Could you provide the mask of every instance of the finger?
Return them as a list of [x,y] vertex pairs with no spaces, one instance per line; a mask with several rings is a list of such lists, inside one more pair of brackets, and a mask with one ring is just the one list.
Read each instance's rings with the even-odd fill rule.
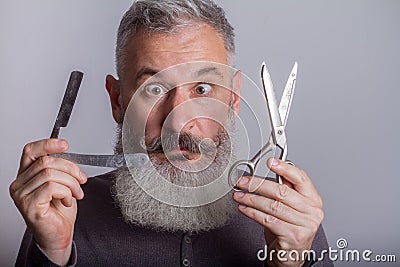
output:
[[287,185],[289,188],[294,189],[293,183],[292,185],[289,181],[285,180],[287,179],[282,179],[282,184]]
[[[241,205],[239,205],[238,210],[243,214],[249,218],[255,221],[265,228],[265,236],[270,242],[272,238],[278,242],[279,242],[279,249],[284,250],[291,250],[299,248],[303,251],[305,249],[310,249],[314,238],[320,224],[312,224],[312,226],[306,227],[294,225],[281,220],[269,214],[264,213],[254,208]],[[274,236],[273,238],[270,237]]]
[[54,183],[59,184],[69,189],[72,193],[73,197],[79,200],[83,198],[84,194],[77,179],[66,173],[55,169],[45,169],[40,172],[32,179],[28,181],[25,185],[15,192],[15,195],[20,199],[24,198],[26,195],[30,194],[38,188],[46,184],[50,183]]
[[63,204],[66,207],[72,207],[73,203],[73,199],[71,195],[67,196],[69,197],[65,197],[61,199],[62,206]]
[[27,198],[29,203],[28,208],[26,213],[29,221],[33,222],[40,218],[45,217],[49,208],[51,201],[57,199],[61,200],[61,203],[67,207],[71,207],[73,202],[71,192],[68,188],[60,184],[53,182],[48,182],[43,184],[29,195],[25,197]]
[[271,158],[267,160],[267,164],[272,171],[281,176],[286,180],[293,184],[294,189],[301,194],[308,197],[313,197],[318,194],[315,188],[307,174],[302,170],[297,167],[275,158]]
[[309,217],[304,214],[297,211],[289,207],[283,203],[277,200],[273,200],[262,196],[249,193],[239,192],[235,192],[233,197],[235,201],[241,204],[258,210],[264,213],[272,215],[276,218],[286,222],[292,224],[300,226],[307,226],[309,221]]
[[239,205],[238,210],[244,215],[260,224],[262,226],[266,228],[276,236],[286,236],[293,232],[296,228],[296,230],[301,227],[294,225],[290,224],[275,217],[269,214],[260,211],[254,208],[245,206],[243,205]]
[[277,200],[294,209],[300,212],[305,213],[311,213],[310,205],[312,205],[311,201],[286,185],[267,180],[261,178],[244,176],[245,177],[241,177],[237,185],[238,188],[246,191],[256,193],[262,196],[275,200]]
[[42,156],[31,165],[23,172],[17,177],[16,185],[14,186],[16,189],[21,186],[22,186],[29,181],[40,172],[46,168],[58,170],[70,175],[75,178],[78,182],[82,184],[87,181],[87,177],[85,173],[81,171],[81,169],[75,164],[67,160],[59,158],[55,158],[50,156]]
[[19,172],[17,173],[22,173],[26,169],[36,160],[41,157],[50,154],[54,154],[63,152],[68,149],[68,144],[65,140],[61,139],[43,139],[45,140],[36,141],[25,145],[21,158]]

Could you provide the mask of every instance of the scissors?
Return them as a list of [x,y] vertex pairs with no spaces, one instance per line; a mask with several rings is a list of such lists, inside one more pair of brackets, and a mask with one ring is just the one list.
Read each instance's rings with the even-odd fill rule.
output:
[[[249,160],[240,160],[235,162],[230,169],[228,178],[230,186],[236,191],[240,191],[232,181],[233,174],[237,174],[236,170],[240,166],[248,167],[250,176],[254,176],[255,170],[261,158],[278,147],[281,151],[279,157],[279,159],[288,163],[294,165],[291,161],[286,160],[288,151],[285,130],[285,128],[293,97],[297,75],[298,63],[295,62],[286,84],[280,103],[278,107],[274,89],[270,75],[266,67],[265,62],[263,62],[261,66],[261,77],[268,110],[272,129],[271,134],[267,143]],[[276,182],[282,183],[281,177],[277,175],[276,178]]]

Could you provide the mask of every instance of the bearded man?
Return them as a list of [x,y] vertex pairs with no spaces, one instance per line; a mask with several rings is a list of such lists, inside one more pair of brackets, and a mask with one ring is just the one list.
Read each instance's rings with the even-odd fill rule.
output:
[[284,179],[284,185],[267,180],[253,193],[249,193],[249,184],[259,178],[242,176],[237,186],[245,192],[232,193],[222,181],[227,181],[226,171],[234,156],[233,138],[234,120],[240,109],[241,72],[231,70],[234,53],[234,33],[221,8],[209,0],[140,0],[135,2],[125,14],[119,26],[116,49],[117,77],[106,76],[106,88],[110,97],[113,116],[118,125],[118,138],[115,149],[116,153],[135,153],[145,150],[151,161],[141,168],[124,168],[89,179],[76,164],[63,159],[50,156],[68,150],[68,143],[61,139],[47,139],[29,143],[24,148],[17,177],[10,187],[10,194],[28,225],[16,263],[17,266],[119,266],[123,265],[142,266],[266,266],[290,266],[331,265],[327,258],[318,261],[269,257],[264,261],[258,257],[266,244],[268,251],[293,251],[300,254],[311,249],[318,253],[329,247],[320,224],[323,218],[322,200],[305,172],[296,167],[272,158],[267,163],[269,168]]

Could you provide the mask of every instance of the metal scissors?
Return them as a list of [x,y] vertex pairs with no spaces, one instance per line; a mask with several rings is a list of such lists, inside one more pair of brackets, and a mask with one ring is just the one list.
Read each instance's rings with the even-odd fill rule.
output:
[[[297,75],[298,63],[295,62],[286,84],[280,103],[278,107],[274,89],[270,75],[266,67],[265,62],[263,62],[261,68],[261,77],[265,96],[272,128],[271,134],[267,143],[249,160],[240,160],[235,162],[230,169],[228,178],[230,186],[235,190],[238,191],[236,184],[233,183],[232,178],[239,166],[248,167],[250,176],[253,176],[260,159],[268,153],[277,148],[281,150],[279,157],[279,159],[288,163],[294,165],[291,161],[286,161],[288,151],[285,130],[285,128],[293,97]],[[276,182],[282,183],[281,177],[277,175],[276,178]]]

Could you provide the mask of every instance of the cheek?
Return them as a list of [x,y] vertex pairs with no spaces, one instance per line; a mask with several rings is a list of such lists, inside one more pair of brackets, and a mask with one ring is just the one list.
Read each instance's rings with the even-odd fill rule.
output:
[[157,120],[158,122],[157,116],[157,112],[152,112],[149,106],[142,101],[134,101],[136,102],[131,101],[128,107],[125,112],[125,117],[124,123],[128,123],[129,128],[131,128],[136,136],[144,136],[145,134],[149,134],[149,130],[151,133],[155,127]]
[[193,127],[191,132],[196,135],[202,137],[215,138],[221,131],[225,132],[230,129],[231,121],[230,116],[231,110],[227,101],[223,101],[219,99],[208,99],[206,103],[198,113],[198,117],[192,121]]
[[150,143],[153,139],[158,137],[162,134],[161,133],[163,122],[163,120],[162,113],[155,108],[148,115],[147,121],[143,122],[145,123],[145,127],[146,143]]
[[221,128],[225,127],[218,122],[218,121],[210,119],[197,119],[196,123],[197,125],[197,127],[196,128],[200,131],[197,133],[193,133],[203,138],[209,138],[213,139],[217,135]]
[[129,123],[128,127],[132,130],[136,138],[141,138],[146,135],[146,136],[150,137],[150,140],[146,140],[146,143],[151,142],[154,138],[159,136],[161,132],[162,120],[160,116],[162,112],[158,112],[158,106],[152,99],[151,101],[141,96],[140,93],[138,93],[128,97],[128,93],[123,99],[124,107],[127,107],[125,111],[125,120]]

